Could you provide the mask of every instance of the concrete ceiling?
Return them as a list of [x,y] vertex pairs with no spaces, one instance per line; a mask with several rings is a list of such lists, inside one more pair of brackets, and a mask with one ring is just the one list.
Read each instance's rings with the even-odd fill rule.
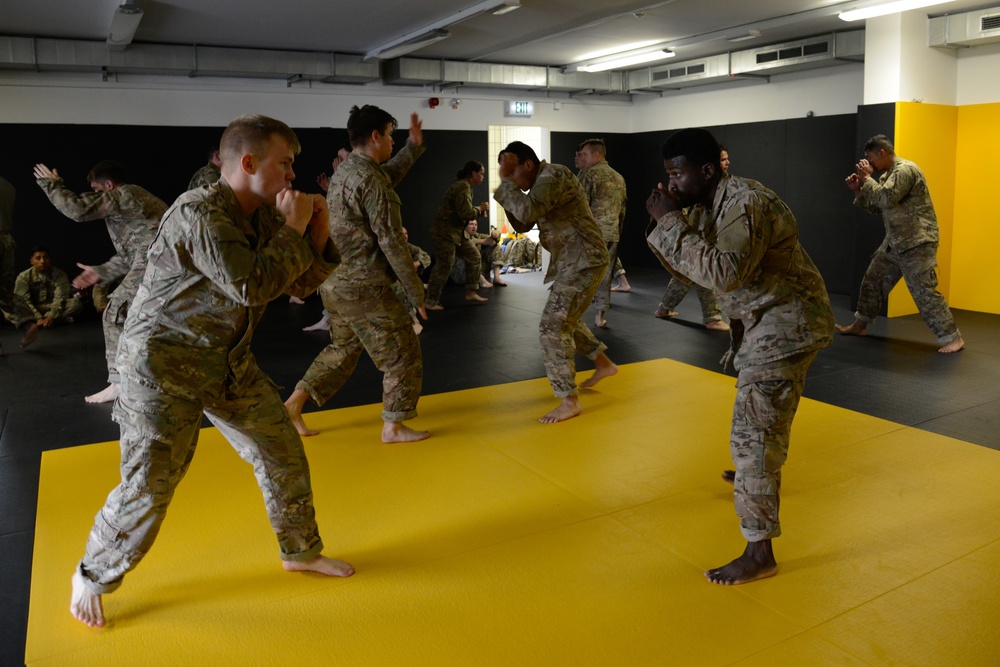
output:
[[[481,14],[449,27],[451,37],[410,53],[410,57],[482,62],[558,66],[576,63],[595,51],[626,47],[639,43],[670,43],[679,61],[831,32],[863,28],[863,22],[847,23],[837,19],[837,12],[875,3],[871,0],[668,0],[521,0],[521,9],[502,15]],[[134,43],[201,45],[364,54],[381,45],[476,4],[480,0],[357,0],[132,0],[145,10]],[[64,38],[105,41],[117,0],[4,0],[0,20],[0,35]],[[936,16],[995,6],[997,1],[961,0],[920,11]],[[737,44],[727,40],[747,34],[751,28],[760,31],[760,37]]]

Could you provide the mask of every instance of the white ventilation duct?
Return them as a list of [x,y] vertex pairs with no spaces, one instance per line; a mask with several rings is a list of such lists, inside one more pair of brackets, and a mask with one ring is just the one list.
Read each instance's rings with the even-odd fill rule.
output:
[[964,46],[968,47],[1000,41],[1000,7],[994,7],[965,13],[929,19],[929,45],[935,47],[955,47]]

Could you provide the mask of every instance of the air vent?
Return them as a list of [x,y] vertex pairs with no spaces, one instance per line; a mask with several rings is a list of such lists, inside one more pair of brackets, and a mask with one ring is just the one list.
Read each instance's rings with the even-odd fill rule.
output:
[[687,66],[670,68],[665,70],[652,72],[652,79],[654,82],[667,80],[696,75],[704,74],[706,70],[705,63],[697,63]]
[[1000,29],[1000,14],[981,17],[980,30],[985,31],[989,30]]
[[824,55],[829,53],[830,47],[830,43],[827,38],[822,41],[791,46],[770,51],[756,53],[756,64],[772,63],[812,56]]
[[781,72],[789,72],[818,67],[839,65],[850,61],[864,61],[864,31],[858,30],[811,37],[791,42],[738,51],[731,54],[731,70],[733,75],[745,74],[758,76]]
[[760,64],[772,62],[776,62],[779,58],[778,51],[770,51],[772,52],[758,53],[756,56],[756,60],[757,64]]
[[809,44],[807,44],[802,47],[802,55],[807,56],[825,54],[829,52],[829,42],[825,41]]
[[960,46],[971,47],[1000,42],[1000,7],[995,6],[976,11],[933,18],[929,20],[929,45],[934,47],[955,48]]

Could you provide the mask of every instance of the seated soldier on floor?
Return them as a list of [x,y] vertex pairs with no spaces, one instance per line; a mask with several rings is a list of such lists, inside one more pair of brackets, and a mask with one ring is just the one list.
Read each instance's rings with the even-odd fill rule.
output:
[[52,265],[48,251],[45,247],[38,246],[33,249],[31,259],[32,267],[19,274],[15,283],[14,293],[25,302],[34,314],[37,325],[41,328],[50,328],[56,324],[73,323],[75,317],[82,311],[83,303],[81,299],[75,299],[66,273]]

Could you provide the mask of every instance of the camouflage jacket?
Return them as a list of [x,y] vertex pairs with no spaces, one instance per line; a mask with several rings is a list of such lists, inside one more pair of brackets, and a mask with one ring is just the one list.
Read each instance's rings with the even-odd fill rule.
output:
[[16,194],[15,188],[6,180],[0,177],[0,234],[11,233],[13,228],[13,211]]
[[92,267],[105,283],[124,276],[137,261],[144,261],[147,248],[156,234],[160,221],[167,207],[164,202],[144,189],[136,185],[124,184],[110,191],[75,194],[65,187],[61,179],[39,178],[37,182],[57,209],[72,220],[79,222],[104,219],[116,253],[107,263]]
[[424,298],[423,284],[415,270],[408,245],[403,236],[399,198],[394,189],[425,149],[409,142],[390,160],[380,165],[363,153],[353,152],[337,169],[330,181],[327,196],[331,219],[331,236],[342,257],[342,262],[326,283],[328,287],[389,285],[398,279],[414,307],[422,307]]
[[880,176],[878,182],[871,178],[866,179],[854,201],[855,205],[871,213],[882,215],[886,231],[885,243],[893,250],[900,252],[928,243],[937,243],[939,239],[937,219],[925,177],[921,169],[913,162],[895,156],[892,167]]
[[544,159],[540,164],[536,180],[528,193],[523,193],[511,178],[504,178],[493,196],[509,216],[529,227],[538,224],[540,244],[552,254],[544,282],[551,282],[558,275],[563,278],[575,276],[580,270],[592,267],[607,266],[609,257],[606,243],[592,214],[582,187],[574,174],[567,167],[547,163]]
[[737,369],[764,364],[803,352],[821,349],[831,343],[834,320],[824,282],[818,270],[798,241],[797,222],[788,207],[771,191],[755,181],[724,175],[719,183],[711,210],[700,205],[663,215],[647,238],[650,248],[668,270],[715,291],[723,309],[732,321],[732,349]]
[[62,316],[65,309],[66,302],[72,295],[67,273],[51,265],[46,273],[39,273],[32,267],[22,272],[17,276],[14,289],[14,293],[22,298],[36,318],[50,317],[56,319]]
[[623,177],[603,160],[580,172],[579,179],[586,195],[594,218],[598,222],[605,241],[609,243],[619,241],[626,213],[626,186]]
[[145,275],[130,309],[120,344],[117,362],[123,377],[171,395],[198,401],[222,396],[226,390],[240,391],[257,374],[257,365],[249,346],[267,303],[285,293],[303,297],[321,285],[340,260],[330,241],[320,254],[310,240],[284,225],[284,219],[273,206],[263,206],[247,217],[224,178],[215,184],[184,193],[165,214],[159,233],[150,247]]
[[462,242],[464,229],[470,220],[481,217],[480,210],[473,205],[472,196],[473,192],[471,183],[467,179],[461,178],[452,182],[439,206],[436,216],[431,225],[431,231],[434,236],[445,237],[457,244]]
[[424,269],[430,266],[431,260],[429,253],[428,253],[417,245],[411,243],[407,243],[412,261],[418,262],[420,266],[418,270]]
[[193,175],[188,185],[188,190],[194,189],[215,183],[221,176],[220,169],[214,163],[210,162],[198,170]]

